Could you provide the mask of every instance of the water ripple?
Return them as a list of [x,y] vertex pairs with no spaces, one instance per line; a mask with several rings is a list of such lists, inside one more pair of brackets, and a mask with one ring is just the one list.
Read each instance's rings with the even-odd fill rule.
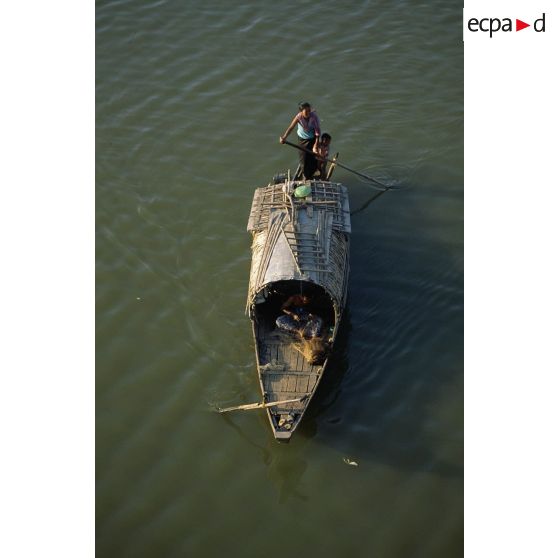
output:
[[[231,5],[218,0],[197,4],[172,0],[99,0],[96,11],[97,460],[98,550],[103,557],[243,554],[247,548],[260,548],[288,531],[299,552],[324,555],[410,556],[420,547],[429,558],[456,555],[461,549],[462,519],[463,187],[463,77],[460,4],[444,2],[259,3]],[[351,167],[401,187],[365,205],[375,192],[348,172],[337,168],[335,177],[349,186],[352,209],[366,206],[353,217],[350,288],[347,313],[331,367],[297,437],[287,448],[273,443],[264,414],[216,415],[207,403],[236,404],[259,399],[250,325],[244,314],[251,241],[245,230],[253,189],[296,163],[297,153],[277,143],[302,98],[313,102],[343,161]],[[347,467],[342,457],[356,459],[360,467]],[[313,521],[300,523],[301,512]]]

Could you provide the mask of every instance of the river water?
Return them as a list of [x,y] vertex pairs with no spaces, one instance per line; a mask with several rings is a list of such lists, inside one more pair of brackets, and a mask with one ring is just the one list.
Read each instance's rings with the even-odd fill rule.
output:
[[[97,183],[96,209],[97,315],[96,399],[97,555],[104,558],[251,556],[394,557],[451,558],[463,553],[463,87],[462,3],[454,1],[298,2],[154,1],[97,1],[96,19]],[[254,188],[266,184],[275,173],[296,166],[297,152],[277,142],[303,99],[313,103],[345,164],[399,186],[366,205],[375,191],[349,172],[338,170],[333,177],[350,187],[353,229],[348,307],[332,363],[301,426],[289,444],[275,443],[262,411],[222,415],[211,412],[211,404],[232,405],[259,400],[250,325],[244,314],[250,259],[250,238],[245,229]]]

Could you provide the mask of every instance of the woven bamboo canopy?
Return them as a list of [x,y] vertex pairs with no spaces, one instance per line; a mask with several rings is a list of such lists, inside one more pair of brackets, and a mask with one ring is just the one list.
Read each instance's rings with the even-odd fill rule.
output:
[[[347,188],[341,184],[323,181],[287,181],[255,189],[247,230],[253,234],[252,256],[247,307],[250,314],[254,304],[258,303],[260,294],[265,287],[275,282],[296,280],[315,284],[323,288],[332,299],[337,317],[342,314],[346,299],[349,258],[350,211]],[[303,198],[294,197],[294,190],[301,185],[311,186],[311,194]]]

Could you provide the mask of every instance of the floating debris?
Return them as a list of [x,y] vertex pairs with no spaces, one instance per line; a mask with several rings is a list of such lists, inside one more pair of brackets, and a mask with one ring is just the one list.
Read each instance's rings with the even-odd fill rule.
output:
[[358,466],[358,463],[355,461],[353,461],[346,457],[344,457],[343,460],[347,465],[354,466]]

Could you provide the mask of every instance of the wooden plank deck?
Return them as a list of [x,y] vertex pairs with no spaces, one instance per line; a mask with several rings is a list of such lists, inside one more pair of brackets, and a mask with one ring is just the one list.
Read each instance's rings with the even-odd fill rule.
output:
[[[258,330],[258,354],[260,355],[259,370],[267,401],[276,401],[301,397],[312,393],[319,379],[323,365],[311,365],[306,360],[293,346],[295,339],[287,334],[273,329],[269,326],[262,325]],[[305,409],[307,403],[304,401],[273,408],[273,412],[280,413],[294,410],[301,411]]]

